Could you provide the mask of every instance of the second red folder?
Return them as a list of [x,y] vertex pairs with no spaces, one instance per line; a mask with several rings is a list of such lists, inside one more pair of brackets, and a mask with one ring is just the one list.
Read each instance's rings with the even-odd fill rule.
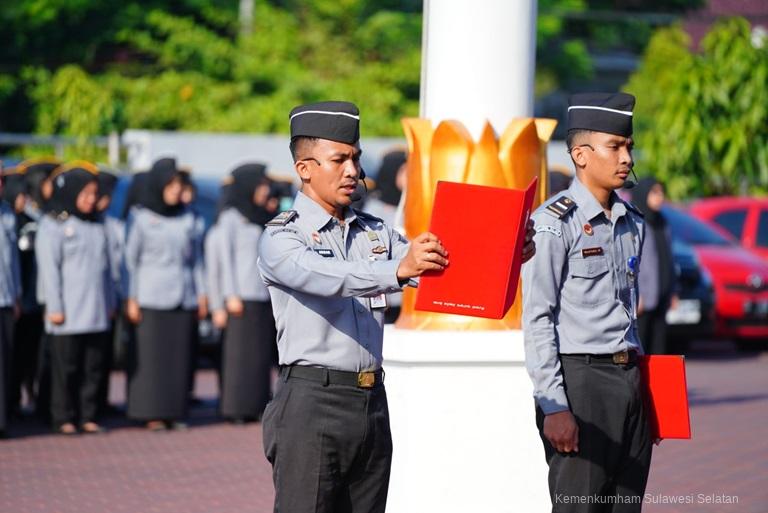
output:
[[438,236],[449,253],[450,265],[443,272],[425,274],[421,277],[415,307],[419,310],[501,319],[512,305],[517,292],[525,233],[525,226],[530,215],[538,179],[534,179],[525,190],[490,187],[442,181],[438,182],[429,231]]

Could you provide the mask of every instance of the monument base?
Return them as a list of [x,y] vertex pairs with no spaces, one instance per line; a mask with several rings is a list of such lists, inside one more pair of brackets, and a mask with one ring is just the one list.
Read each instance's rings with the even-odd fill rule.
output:
[[536,429],[532,386],[524,365],[523,335],[521,331],[420,331],[399,329],[387,324],[384,336],[384,364],[394,449],[387,513],[407,513],[423,511],[500,513],[505,512],[542,512],[551,510],[547,484],[547,471],[542,444]]

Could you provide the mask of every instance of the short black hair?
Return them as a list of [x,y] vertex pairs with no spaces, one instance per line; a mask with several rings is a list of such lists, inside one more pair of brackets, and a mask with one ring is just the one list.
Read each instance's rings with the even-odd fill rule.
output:
[[301,154],[309,147],[315,144],[319,139],[314,137],[300,136],[296,136],[291,139],[289,146],[291,154],[293,158],[294,163],[298,161]]
[[573,148],[574,146],[578,146],[578,142],[584,137],[588,136],[590,134],[594,133],[594,131],[585,129],[572,129],[567,132],[566,141],[567,148],[569,153]]

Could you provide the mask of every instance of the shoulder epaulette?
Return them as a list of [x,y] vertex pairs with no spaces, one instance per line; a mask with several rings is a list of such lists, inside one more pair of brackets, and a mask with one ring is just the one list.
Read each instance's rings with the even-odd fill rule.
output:
[[562,219],[565,215],[576,207],[576,203],[570,198],[564,195],[562,195],[547,205],[546,208],[549,212],[553,214],[558,218]]
[[644,214],[634,205],[630,202],[628,201],[624,201],[624,202],[628,209],[642,218],[644,218]]
[[383,219],[382,219],[367,212],[356,209],[353,209],[357,216],[363,218],[367,220],[374,221],[380,223],[384,223]]
[[297,210],[289,210],[282,212],[266,223],[266,226],[284,226],[293,220],[298,214]]

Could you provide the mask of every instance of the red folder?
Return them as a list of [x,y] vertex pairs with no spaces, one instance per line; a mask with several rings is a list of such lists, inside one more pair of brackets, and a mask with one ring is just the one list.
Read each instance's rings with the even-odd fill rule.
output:
[[666,439],[691,439],[691,432],[684,356],[676,355],[646,355],[639,358],[639,365],[642,373],[649,413],[649,420],[653,438]]
[[522,259],[525,231],[537,188],[537,178],[533,179],[525,191],[442,181],[438,182],[429,231],[439,237],[449,254],[450,265],[443,271],[426,273],[420,278],[415,308],[420,310],[498,319],[503,318],[515,300]]

